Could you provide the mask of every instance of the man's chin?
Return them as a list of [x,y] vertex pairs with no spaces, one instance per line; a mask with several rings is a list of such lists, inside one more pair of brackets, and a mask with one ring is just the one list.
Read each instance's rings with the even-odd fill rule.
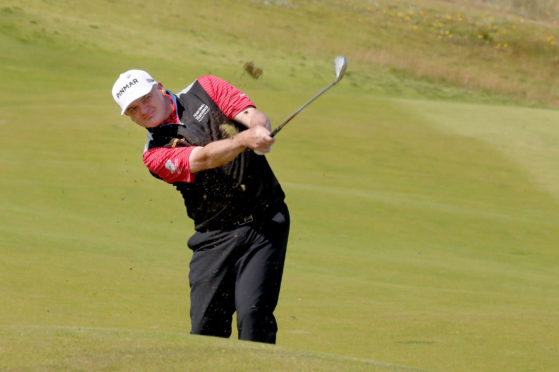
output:
[[143,123],[141,125],[146,128],[152,128],[156,127],[162,123],[160,121],[152,120],[150,121],[146,121]]

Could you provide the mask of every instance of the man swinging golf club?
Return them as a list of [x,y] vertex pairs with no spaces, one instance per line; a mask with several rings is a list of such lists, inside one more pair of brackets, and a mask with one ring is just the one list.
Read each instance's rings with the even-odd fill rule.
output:
[[187,244],[193,252],[189,274],[191,307],[190,311],[192,334],[227,337],[231,334],[232,315],[236,310],[239,339],[275,344],[277,327],[274,311],[279,297],[290,223],[289,213],[284,201],[285,196],[265,157],[255,154],[269,152],[274,141],[270,134],[271,125],[267,116],[256,108],[246,94],[216,76],[202,76],[178,94],[170,92],[143,70],[129,70],[120,75],[112,89],[113,97],[121,109],[121,113],[149,131],[142,159],[152,175],[172,185],[182,194],[188,215],[194,222],[195,232]]
[[143,70],[130,70],[120,75],[113,87],[112,94],[124,114],[149,131],[143,157],[144,162],[153,176],[173,185],[183,196],[188,215],[194,220],[195,232],[187,244],[193,251],[189,272],[191,305],[190,314],[193,334],[230,337],[233,312],[237,311],[237,326],[240,339],[270,343],[276,342],[277,324],[273,314],[279,295],[290,224],[289,213],[284,201],[285,196],[265,157],[259,156],[270,151],[275,135],[302,110],[343,78],[347,65],[345,57],[339,56],[334,59],[336,79],[292,114],[272,132],[269,118],[256,108],[247,95],[226,82],[214,76],[203,76],[175,96]]

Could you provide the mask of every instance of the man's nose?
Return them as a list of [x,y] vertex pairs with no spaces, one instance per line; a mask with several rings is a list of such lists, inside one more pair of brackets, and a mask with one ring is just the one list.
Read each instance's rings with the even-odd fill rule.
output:
[[147,105],[143,103],[139,105],[138,109],[141,115],[144,115],[148,113],[149,109],[148,105]]

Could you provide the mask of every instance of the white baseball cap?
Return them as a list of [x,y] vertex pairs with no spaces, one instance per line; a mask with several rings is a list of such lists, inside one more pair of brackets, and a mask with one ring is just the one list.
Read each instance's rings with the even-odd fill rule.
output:
[[112,89],[112,94],[115,101],[122,108],[121,115],[123,115],[130,104],[135,100],[149,93],[157,83],[151,76],[150,74],[142,70],[133,69],[122,73],[116,81]]

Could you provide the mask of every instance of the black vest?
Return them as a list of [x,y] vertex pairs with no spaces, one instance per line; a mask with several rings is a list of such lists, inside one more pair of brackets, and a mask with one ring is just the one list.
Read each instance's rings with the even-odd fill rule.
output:
[[[183,196],[188,215],[194,222],[196,231],[233,228],[238,221],[250,216],[256,219],[265,214],[267,210],[282,202],[285,196],[265,157],[257,155],[252,151],[247,149],[229,163],[217,168],[198,172],[193,183],[178,182],[173,184]],[[243,125],[227,118],[199,83],[195,81],[191,86],[176,96],[178,116],[182,124],[167,124],[148,129],[149,133],[145,150],[157,147],[171,147],[173,143],[184,146],[203,146],[211,142],[231,137],[235,134],[246,129]]]

